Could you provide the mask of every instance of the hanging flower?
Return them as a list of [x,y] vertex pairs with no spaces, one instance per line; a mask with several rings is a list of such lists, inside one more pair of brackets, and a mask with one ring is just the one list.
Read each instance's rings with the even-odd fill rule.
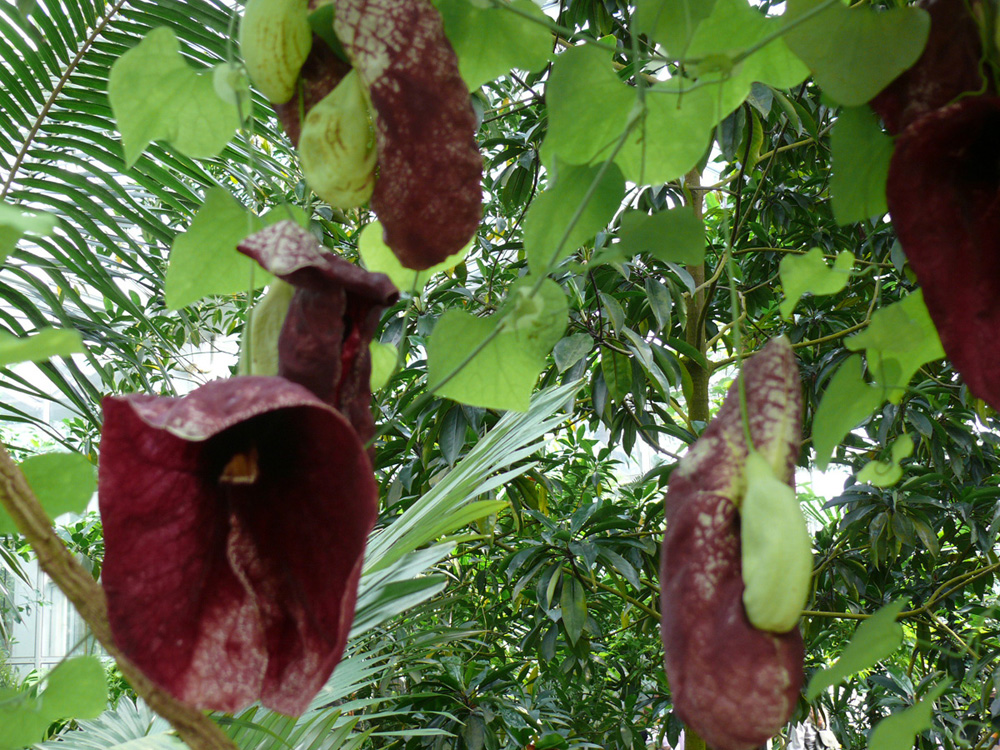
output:
[[[370,201],[383,226],[385,243],[406,267],[423,271],[463,249],[474,235],[482,216],[482,159],[476,143],[477,122],[469,92],[459,72],[458,59],[445,34],[441,16],[430,0],[302,0],[301,4],[273,5],[273,13],[294,18],[299,27],[306,25],[306,13],[333,3],[334,32],[344,50],[333,50],[320,35],[313,35],[309,53],[300,67],[293,97],[273,103],[292,144],[298,146],[307,183],[328,203],[346,209]],[[288,62],[283,58],[263,64],[255,79],[262,86],[271,67]],[[371,144],[360,133],[371,126],[377,158],[372,159]],[[257,56],[260,51],[257,45],[244,48],[244,56]],[[245,37],[256,39],[250,29]],[[357,96],[359,84],[365,96]]]
[[140,395],[105,398],[98,492],[107,548],[102,577],[113,635],[121,650],[161,688],[197,708],[234,712],[259,699],[268,708],[296,716],[305,710],[341,658],[353,617],[366,540],[376,520],[378,489],[365,443],[375,431],[370,410],[370,342],[382,310],[398,293],[385,275],[369,273],[327,252],[312,236],[286,221],[248,239],[243,250],[296,288],[277,344],[280,376],[246,376],[210,383],[179,399]]
[[250,376],[210,383],[179,399],[140,395],[105,398],[99,481],[106,554],[102,577],[113,635],[125,654],[157,684],[177,698],[199,708],[234,712],[259,699],[267,707],[292,715],[302,714],[341,658],[352,620],[366,540],[377,516],[377,484],[361,441],[347,419],[302,387],[279,377]]
[[[722,408],[672,472],[665,500],[666,529],[661,558],[661,629],[668,680],[676,714],[715,750],[751,750],[766,743],[789,720],[798,701],[802,681],[803,641],[797,626],[782,634],[759,629],[751,623],[746,609],[741,547],[741,514],[748,489],[748,453],[738,383],[732,383]],[[760,460],[764,460],[772,477],[789,491],[800,446],[801,416],[801,389],[798,370],[789,341],[779,337],[745,362],[743,369],[747,428]],[[802,571],[787,571],[792,580]]]
[[326,250],[313,235],[292,221],[283,221],[256,233],[240,243],[239,250],[255,260],[264,268],[295,288],[278,342],[279,375],[304,386],[326,403],[344,414],[365,443],[374,435],[370,386],[371,362],[369,346],[383,309],[398,299],[398,291],[386,275],[368,272]]
[[1000,410],[1000,139],[1000,102],[996,82],[996,67],[983,48],[982,13],[964,0],[919,0],[931,17],[930,37],[920,59],[870,102],[896,140],[889,168],[886,197],[893,224],[908,261],[921,285],[924,299],[947,355],[973,394]]

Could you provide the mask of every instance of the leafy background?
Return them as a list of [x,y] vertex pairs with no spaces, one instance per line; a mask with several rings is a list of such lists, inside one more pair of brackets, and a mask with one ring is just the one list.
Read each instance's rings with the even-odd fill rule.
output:
[[[949,365],[931,352],[890,400],[856,390],[878,374],[871,355],[859,359],[849,339],[916,288],[884,213],[877,168],[851,177],[851,166],[886,158],[877,125],[832,83],[788,75],[766,82],[722,78],[736,94],[731,114],[706,99],[710,117],[670,146],[698,161],[703,187],[687,166],[654,185],[635,186],[612,165],[564,253],[573,257],[553,275],[568,300],[568,326],[551,357],[539,359],[535,402],[523,417],[424,395],[432,331],[449,310],[481,318],[496,314],[550,238],[544,228],[567,226],[599,163],[583,164],[629,126],[634,50],[648,56],[643,86],[655,86],[658,60],[644,36],[652,1],[635,8],[617,0],[562,0],[548,5],[558,28],[542,26],[500,7],[489,24],[488,58],[464,0],[442,0],[441,6],[474,91],[486,168],[485,220],[465,261],[386,312],[380,338],[402,348],[405,365],[376,396],[382,510],[348,657],[310,711],[297,722],[256,708],[218,720],[242,747],[547,748],[641,748],[678,737],[658,639],[658,544],[663,524],[663,490],[675,459],[703,428],[734,372],[736,346],[723,251],[730,245],[743,340],[748,352],[781,333],[791,337],[801,367],[807,408],[802,470],[826,463],[813,444],[822,435],[847,483],[830,501],[799,488],[815,531],[815,590],[803,623],[810,675],[841,654],[859,619],[896,600],[905,600],[901,647],[813,703],[844,747],[860,746],[883,717],[913,705],[932,686],[951,679],[918,743],[923,747],[987,747],[1000,724],[997,699],[996,544],[999,522],[996,414],[968,394]],[[28,2],[0,5],[0,154],[5,166],[0,198],[58,216],[55,234],[21,243],[0,271],[0,325],[18,337],[52,326],[80,331],[85,353],[2,371],[4,439],[19,459],[56,445],[96,460],[101,396],[126,392],[179,393],[213,376],[193,352],[233,347],[257,291],[215,295],[170,311],[164,297],[169,253],[212,190],[224,189],[257,216],[283,204],[301,205],[313,231],[349,258],[357,258],[357,229],[372,219],[366,212],[335,212],[313,200],[266,102],[255,95],[251,121],[216,159],[190,159],[165,143],[154,143],[127,169],[107,94],[110,65],[156,26],[172,28],[188,61],[201,70],[233,57],[231,7],[210,1]],[[61,747],[175,747],[180,743],[112,671],[111,708],[98,718],[50,726]],[[838,290],[803,297],[791,316],[781,306],[782,260],[814,248],[830,263],[845,250],[854,255],[853,271]],[[664,217],[681,208],[704,218],[703,264],[673,224],[644,239],[627,210]],[[891,460],[893,442],[905,433],[914,443],[899,482],[886,488],[856,480],[869,460]],[[99,575],[102,552],[99,521],[91,515],[59,532]],[[823,396],[846,361],[841,396],[825,408],[866,405],[841,431],[822,422]],[[862,78],[890,65],[894,51],[870,42],[854,73]],[[30,552],[12,535],[0,538],[0,566],[14,576]],[[711,51],[696,34],[660,38],[674,59]],[[642,450],[658,459],[644,475],[625,471],[624,458]],[[48,401],[61,421],[52,427],[24,406],[25,398]],[[809,38],[786,34],[791,49],[806,59]],[[559,166],[553,154],[583,154],[574,167]],[[787,13],[802,13],[820,3],[791,2]],[[575,121],[594,127],[565,131]]]

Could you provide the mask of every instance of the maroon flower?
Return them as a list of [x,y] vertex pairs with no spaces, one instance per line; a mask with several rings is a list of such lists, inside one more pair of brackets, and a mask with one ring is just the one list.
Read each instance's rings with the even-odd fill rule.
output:
[[1000,139],[1000,100],[997,96],[995,73],[983,52],[980,3],[963,0],[917,0],[932,16],[928,43],[920,59],[870,102],[890,133],[898,135],[889,168],[886,193],[893,224],[905,254],[922,287],[923,296],[946,353],[974,395],[1000,410]]
[[1000,136],[1000,97],[983,96],[965,99],[921,117],[907,127],[898,138],[890,164],[887,191],[888,205],[899,240],[922,288],[928,310],[939,334],[945,351],[973,394],[1000,410]]
[[331,3],[335,6],[334,31],[351,59],[349,66],[316,34],[310,52],[299,73],[298,96],[274,106],[293,145],[298,145],[302,117],[334,89],[354,65],[370,95],[378,156],[377,173],[371,205],[383,225],[385,242],[407,268],[424,270],[459,252],[472,239],[482,217],[482,159],[475,140],[477,124],[468,89],[460,76],[457,56],[445,35],[442,18],[430,0],[310,0],[310,11]]
[[104,399],[99,491],[106,546],[103,581],[113,635],[124,653],[156,683],[182,701],[203,709],[236,711],[255,701],[287,714],[301,715],[339,662],[352,623],[366,540],[377,516],[377,486],[364,444],[375,432],[370,409],[370,342],[381,312],[398,294],[385,275],[371,274],[333,255],[292,222],[283,222],[249,238],[241,249],[297,288],[279,339],[279,377],[248,376],[210,383],[179,399],[140,395]]
[[477,125],[468,90],[459,73],[458,60],[444,33],[442,18],[429,0],[335,0],[335,31],[370,92],[376,130],[379,172],[371,204],[383,224],[385,241],[405,267],[421,270],[437,264],[461,250],[473,236],[482,216],[480,181],[483,163],[475,141]]
[[[749,621],[743,603],[739,508],[746,485],[747,444],[743,429],[738,386],[734,381],[719,412],[672,472],[665,501],[666,529],[661,558],[661,628],[668,679],[676,714],[715,750],[751,750],[762,745],[788,721],[796,705],[802,680],[803,640],[797,627],[782,635],[757,629]],[[748,429],[756,448],[778,471],[778,478],[790,483],[799,451],[801,423],[801,388],[797,366],[787,338],[774,340],[743,364]]]
[[302,387],[279,377],[241,377],[207,384],[181,399],[141,395],[105,398],[100,467],[100,503],[106,547],[103,581],[113,635],[125,654],[157,684],[181,700],[202,709],[236,711],[259,699],[268,708],[294,715],[302,713],[340,660],[352,621],[366,538],[377,516],[377,484],[360,439],[347,419]]
[[239,250],[255,260],[268,271],[296,287],[279,340],[279,375],[304,386],[325,402],[345,415],[365,443],[374,435],[370,386],[371,359],[369,345],[383,309],[398,299],[398,291],[386,275],[368,272],[326,250],[314,236],[291,221],[283,221],[250,236],[239,245]]

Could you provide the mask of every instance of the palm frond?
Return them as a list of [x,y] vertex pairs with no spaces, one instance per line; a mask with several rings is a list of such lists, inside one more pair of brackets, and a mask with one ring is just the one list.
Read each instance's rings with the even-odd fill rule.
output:
[[173,391],[173,379],[184,373],[184,346],[198,325],[201,308],[173,315],[164,309],[161,292],[168,249],[177,232],[189,223],[208,186],[246,184],[239,171],[252,162],[256,173],[266,177],[240,199],[260,207],[275,204],[294,190],[285,138],[267,125],[270,114],[262,100],[256,103],[251,129],[261,150],[240,135],[219,159],[197,162],[156,143],[126,172],[106,91],[110,65],[155,26],[168,25],[177,35],[191,63],[204,68],[232,55],[230,31],[233,8],[219,0],[39,1],[27,18],[11,3],[0,6],[0,165],[0,199],[56,214],[60,226],[53,236],[24,243],[0,271],[0,296],[6,304],[0,327],[20,337],[52,325],[79,329],[89,353],[39,367],[39,374],[54,387],[42,388],[4,370],[0,387],[54,400],[95,427],[101,420],[96,406],[102,393],[126,391]]
[[117,708],[105,712],[95,720],[79,722],[78,728],[66,732],[53,739],[35,746],[46,750],[179,750],[185,747],[184,743],[175,736],[168,722],[155,714],[141,699],[135,702],[124,696],[119,701]]

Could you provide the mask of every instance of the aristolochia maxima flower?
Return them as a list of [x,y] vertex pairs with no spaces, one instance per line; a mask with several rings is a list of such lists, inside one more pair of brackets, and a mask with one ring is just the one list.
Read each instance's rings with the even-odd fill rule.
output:
[[181,700],[202,709],[236,711],[257,700],[280,712],[300,715],[331,674],[342,654],[353,617],[366,540],[377,516],[377,486],[364,444],[375,431],[370,409],[370,342],[382,311],[399,294],[386,275],[368,273],[331,253],[292,222],[283,222],[249,238],[241,249],[295,288],[278,340],[278,376],[246,376],[210,383],[179,399],[140,395],[104,399],[99,491],[106,546],[103,579],[112,631],[118,645],[154,682]]
[[[454,51],[445,34],[442,17],[430,0],[302,0],[269,6],[281,22],[308,33],[308,12],[333,3],[333,30],[344,50],[334,52],[319,34],[313,36],[308,56],[300,63],[284,57],[249,67],[262,91],[275,72],[287,77],[287,65],[300,65],[292,97],[284,99],[284,90],[273,104],[290,139],[299,149],[304,176],[314,191],[329,204],[345,209],[368,202],[382,223],[385,242],[405,267],[420,270],[434,266],[460,251],[473,237],[482,217],[482,159],[476,143],[477,121]],[[261,52],[255,31],[271,36],[273,27],[255,29],[261,21],[247,12],[243,50],[249,65]],[[350,63],[340,58],[345,51]]]
[[[748,489],[748,450],[740,404],[739,385],[734,382],[720,411],[672,472],[665,501],[666,529],[661,560],[661,631],[672,698],[677,715],[715,750],[749,750],[762,745],[788,721],[798,701],[802,679],[803,641],[797,627],[781,634],[756,628],[747,616],[741,550],[741,518]],[[765,462],[775,481],[790,488],[800,444],[801,418],[801,389],[797,365],[789,341],[780,337],[745,362],[743,371],[748,428],[759,459]],[[787,571],[791,579],[801,571]]]
[[369,346],[383,309],[398,299],[398,291],[386,275],[367,271],[331,253],[310,233],[291,221],[283,221],[249,236],[240,243],[239,250],[255,260],[268,271],[296,288],[279,337],[279,375],[302,385],[346,416],[363,441],[367,442],[374,434],[370,387],[371,359]]
[[282,713],[300,715],[328,678],[342,654],[351,625],[366,539],[377,515],[377,487],[363,443],[347,419],[303,387],[279,377],[248,377],[212,382],[179,399],[141,395],[105,398],[100,467],[100,503],[107,552],[102,577],[113,635],[119,646],[154,682],[184,702],[205,709],[236,711],[257,700]]

